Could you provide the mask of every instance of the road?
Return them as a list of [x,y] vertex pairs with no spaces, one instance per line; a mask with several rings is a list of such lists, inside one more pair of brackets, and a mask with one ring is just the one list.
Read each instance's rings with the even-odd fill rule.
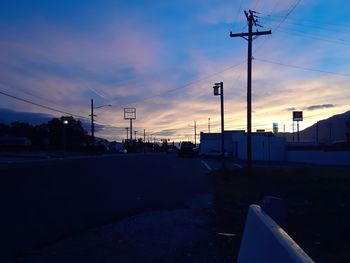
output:
[[[195,201],[198,196],[210,194],[211,188],[206,168],[198,158],[182,158],[169,154],[136,154],[134,155],[123,155],[56,160],[4,165],[0,167],[0,186],[2,215],[0,219],[0,244],[1,254],[23,254],[35,248],[43,247],[87,230],[115,222],[120,222],[133,216],[136,221],[149,217],[149,213],[154,213],[157,218],[168,218],[162,222],[175,223],[168,217],[180,220],[190,199]],[[135,215],[145,215],[140,218],[136,220]],[[164,214],[156,214],[160,211],[169,211]],[[173,210],[180,213],[171,214]]]

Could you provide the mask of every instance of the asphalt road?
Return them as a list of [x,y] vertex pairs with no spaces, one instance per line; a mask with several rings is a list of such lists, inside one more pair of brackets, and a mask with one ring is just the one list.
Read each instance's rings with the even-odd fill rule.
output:
[[20,254],[58,241],[80,232],[142,213],[160,210],[180,209],[184,207],[185,202],[200,194],[207,193],[211,191],[206,168],[198,158],[179,158],[175,155],[159,154],[140,154],[138,155],[119,155],[115,156],[82,158],[8,164],[0,167],[0,206],[1,210],[0,223],[0,251],[2,256],[12,254]]

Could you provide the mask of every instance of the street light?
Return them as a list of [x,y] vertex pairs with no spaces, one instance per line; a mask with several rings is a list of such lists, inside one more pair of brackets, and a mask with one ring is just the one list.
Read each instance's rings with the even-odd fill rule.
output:
[[91,99],[91,115],[88,116],[91,116],[91,143],[93,147],[95,143],[94,128],[94,116],[95,116],[93,112],[94,109],[103,108],[101,107],[113,106],[109,104],[108,104],[95,107],[94,107],[93,103],[93,99]]
[[69,124],[68,119],[70,117],[67,117],[63,116],[62,119],[62,125],[63,123],[62,128],[62,153],[63,157],[65,156],[66,140],[66,130],[65,126]]
[[213,85],[214,92],[214,96],[219,96],[220,94],[221,108],[221,148],[222,164],[222,168],[224,168],[224,95],[223,86],[223,82],[218,82],[220,83],[215,83],[214,87]]

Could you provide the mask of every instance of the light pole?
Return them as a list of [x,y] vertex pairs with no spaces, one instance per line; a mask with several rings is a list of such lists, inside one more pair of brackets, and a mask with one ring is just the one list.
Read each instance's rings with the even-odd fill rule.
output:
[[218,82],[220,83],[215,83],[214,87],[213,85],[214,92],[214,96],[216,96],[220,95],[221,107],[221,150],[222,164],[222,168],[224,168],[224,129],[224,97],[223,82]]
[[68,118],[66,117],[62,117],[62,144],[62,154],[63,158],[65,156],[66,142],[66,125],[68,125]]
[[94,116],[97,116],[95,115],[94,114],[94,109],[96,109],[108,106],[113,106],[109,104],[108,104],[95,107],[94,108],[94,103],[92,98],[91,101],[91,115],[88,116],[91,116],[91,144],[93,147],[95,143],[94,128]]

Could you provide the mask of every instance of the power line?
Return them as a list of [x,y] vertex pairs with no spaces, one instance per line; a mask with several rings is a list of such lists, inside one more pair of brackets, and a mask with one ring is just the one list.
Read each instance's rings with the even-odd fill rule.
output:
[[[49,110],[55,112],[76,117],[82,119],[89,120],[89,118],[87,117],[76,114],[70,112],[64,111],[48,106],[41,104],[25,99],[21,98],[17,96],[12,95],[2,91],[0,91],[0,94],[13,99],[30,104],[41,108]],[[104,126],[104,128],[112,128],[121,129],[121,127],[114,126],[109,124],[105,124],[97,121],[96,123],[100,125]]]
[[[279,23],[273,30],[274,31],[278,30],[278,29],[284,22],[295,9],[299,4],[301,1],[302,0],[298,0],[293,4],[292,4],[289,10],[286,14],[281,20]],[[270,37],[271,36],[266,36],[268,37],[264,39],[264,41],[252,52],[255,53],[267,42]],[[274,9],[276,7],[275,5]]]
[[[14,86],[10,84],[8,84],[2,81],[0,81],[0,85],[1,87],[6,89],[6,91],[2,91],[5,93],[9,91],[7,90],[19,92],[29,96],[35,99],[35,100],[39,99],[39,100],[44,102],[45,103],[54,104],[54,107],[58,106],[59,108],[59,105],[53,101],[49,99],[45,98],[42,97],[41,94],[35,94],[35,95],[27,90],[17,87]],[[15,96],[14,94],[13,96]]]
[[170,93],[177,90],[183,89],[190,86],[208,79],[227,71],[231,69],[239,66],[246,62],[246,60],[244,60],[236,64],[226,68],[218,72],[211,74],[188,83],[182,86],[176,88],[170,89],[161,93],[154,95],[138,100],[120,105],[120,107],[122,107],[139,102],[143,102],[154,98],[159,97],[168,93]]
[[[349,34],[349,32],[345,31],[340,31],[333,29],[329,29],[319,26],[322,25],[334,27],[347,29],[347,27],[343,24],[335,24],[327,23],[322,20],[323,21],[317,21],[303,18],[302,22],[300,19],[294,19],[290,17],[288,17],[289,23],[296,24],[294,25],[299,25],[308,27],[312,27],[325,30],[334,32],[335,31],[340,32],[345,34]],[[283,17],[278,15],[273,15],[269,14],[271,15],[266,15],[266,17],[263,17],[271,20],[281,20],[279,19]],[[307,23],[312,24],[314,25],[307,25],[302,23]]]
[[266,63],[274,64],[283,66],[288,67],[304,70],[323,73],[329,74],[336,75],[344,77],[350,77],[350,74],[347,74],[330,71],[323,70],[311,68],[295,65],[288,64],[280,62],[272,61],[264,59],[256,58],[254,58],[255,60],[260,61]]
[[280,32],[290,34],[297,36],[304,37],[316,40],[333,43],[339,44],[347,46],[350,46],[350,43],[342,39],[330,38],[325,38],[319,35],[311,34],[307,32],[294,29],[282,29],[284,30],[279,29],[278,32]]
[[274,30],[274,31],[278,30],[278,29],[284,22],[289,16],[296,8],[299,4],[300,4],[301,0],[297,0],[294,4],[293,6],[292,4],[289,10],[286,14],[282,19],[275,29]]
[[71,113],[57,109],[54,108],[49,106],[44,105],[25,99],[0,91],[0,94],[17,100],[39,107],[52,111],[60,113],[67,115],[69,115],[74,116],[79,118],[88,119],[87,117],[86,117]]

